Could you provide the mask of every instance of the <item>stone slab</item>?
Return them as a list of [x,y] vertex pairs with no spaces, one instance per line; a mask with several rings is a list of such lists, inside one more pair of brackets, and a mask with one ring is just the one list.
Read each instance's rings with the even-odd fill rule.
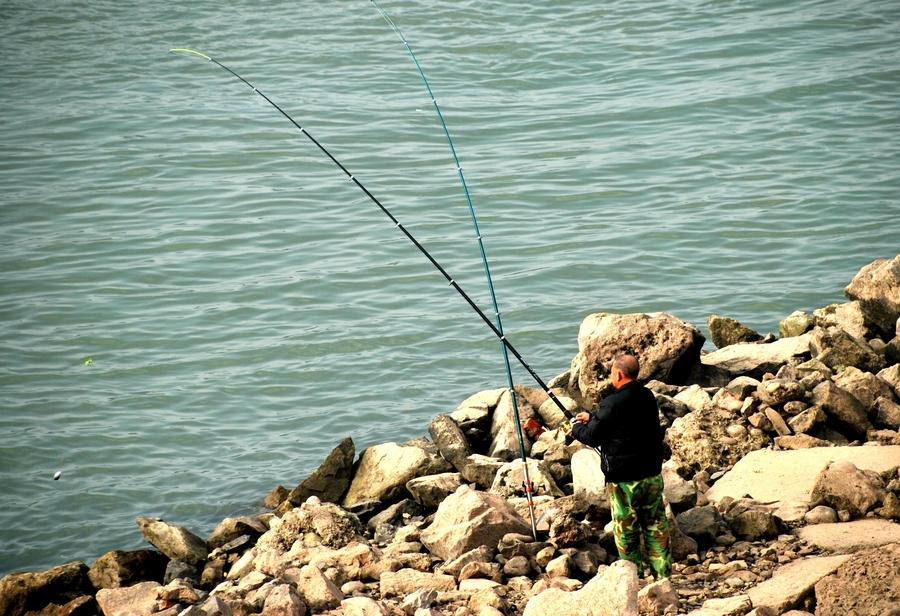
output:
[[751,588],[747,592],[754,608],[767,607],[779,614],[798,607],[805,597],[812,593],[816,583],[823,578],[835,572],[851,555],[842,555],[809,557],[793,561],[775,570],[773,577]]
[[893,543],[900,543],[900,524],[892,521],[879,518],[866,518],[845,523],[821,524],[808,526],[796,529],[791,533],[798,536],[806,542],[819,548],[841,554],[855,553],[860,550],[879,547]]
[[736,499],[748,494],[758,501],[767,502],[798,502],[809,503],[811,491],[817,476],[830,462],[848,460],[859,468],[873,470],[880,473],[900,467],[900,446],[861,446],[857,447],[836,447],[786,451],[760,450],[751,452],[745,456],[705,494],[710,501],[717,502],[728,495]]

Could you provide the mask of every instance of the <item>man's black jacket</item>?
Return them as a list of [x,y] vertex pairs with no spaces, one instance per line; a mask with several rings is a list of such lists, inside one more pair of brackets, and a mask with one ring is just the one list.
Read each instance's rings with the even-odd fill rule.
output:
[[601,448],[602,460],[601,466],[607,482],[620,482],[635,481],[660,474],[663,456],[662,439],[658,408],[653,393],[637,381],[630,381],[606,398],[587,424],[573,424],[572,434],[577,440],[588,445]]

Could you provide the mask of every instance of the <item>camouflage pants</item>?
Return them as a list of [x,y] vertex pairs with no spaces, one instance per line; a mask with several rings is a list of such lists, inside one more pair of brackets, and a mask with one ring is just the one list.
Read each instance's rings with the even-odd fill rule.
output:
[[620,558],[633,562],[637,567],[639,577],[643,577],[643,567],[641,547],[641,536],[648,553],[648,559],[657,579],[670,576],[672,566],[672,557],[665,506],[663,502],[663,480],[661,475],[637,481],[607,484],[614,529],[615,542]]

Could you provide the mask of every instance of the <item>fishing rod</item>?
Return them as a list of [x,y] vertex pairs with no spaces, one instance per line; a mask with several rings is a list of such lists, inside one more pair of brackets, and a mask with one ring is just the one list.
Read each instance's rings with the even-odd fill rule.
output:
[[[403,35],[399,28],[383,8],[374,0],[370,0],[405,46],[424,84],[438,117],[451,152],[471,217],[480,252],[496,322],[496,328],[502,339],[503,331],[502,322],[483,242],[474,209],[457,154],[436,98],[410,45]],[[509,393],[512,403],[513,416],[524,472],[524,486],[529,508],[531,524],[535,540],[537,540],[536,522],[532,495],[534,490],[529,474],[526,454],[515,390],[506,344],[501,344],[502,353],[506,372]]]
[[[394,224],[402,232],[445,278],[448,282],[480,317],[502,343],[505,350],[509,351],[562,411],[566,416],[571,415],[568,410],[502,332],[440,264],[424,247],[380,201],[341,163],[317,140],[285,111],[260,90],[234,71],[212,57],[194,50],[182,48],[174,48],[169,51],[196,55],[215,64],[242,82],[274,108],[301,132],[345,174]],[[533,502],[529,502],[529,508],[533,517]],[[515,405],[515,394],[514,389],[510,396]],[[520,429],[517,415],[515,424]],[[524,467],[527,473],[527,463]]]

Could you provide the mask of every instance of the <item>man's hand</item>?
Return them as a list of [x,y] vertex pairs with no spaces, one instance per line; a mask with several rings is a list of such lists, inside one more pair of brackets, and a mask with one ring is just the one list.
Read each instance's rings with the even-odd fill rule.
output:
[[587,424],[591,417],[589,413],[585,412],[581,412],[575,417],[575,421],[582,424]]

